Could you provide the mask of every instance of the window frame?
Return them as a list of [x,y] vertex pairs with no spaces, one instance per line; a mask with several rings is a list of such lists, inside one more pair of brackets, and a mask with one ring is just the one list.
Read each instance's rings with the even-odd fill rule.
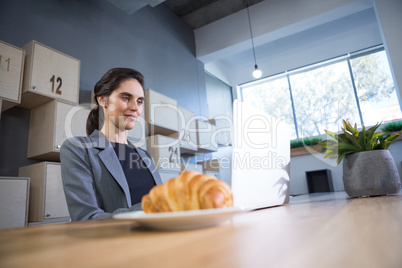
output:
[[[359,100],[359,99],[352,67],[351,60],[368,55],[383,51],[385,51],[384,44],[380,44],[375,46],[352,52],[329,59],[292,69],[265,77],[253,81],[242,83],[237,86],[240,100],[244,101],[243,95],[243,91],[247,85],[247,87],[264,83],[285,77],[287,78],[290,96],[294,125],[296,129],[296,133],[297,139],[301,138],[299,134],[295,108],[294,104],[292,86],[290,80],[290,76],[296,74],[310,71],[330,65],[345,61],[346,61],[349,71],[351,82],[353,89],[359,117],[361,125],[364,125],[364,122]],[[401,103],[401,99],[397,93],[398,98],[398,102]],[[394,78],[392,77],[394,83],[395,84]]]

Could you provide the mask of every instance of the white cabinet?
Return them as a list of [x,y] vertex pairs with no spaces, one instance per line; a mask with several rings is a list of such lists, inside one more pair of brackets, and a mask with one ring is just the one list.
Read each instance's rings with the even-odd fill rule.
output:
[[178,105],[178,116],[179,132],[169,135],[172,137],[180,140],[180,146],[181,154],[195,154],[198,150],[197,135],[197,131],[196,118],[194,113],[189,110],[182,107]]
[[220,179],[220,164],[219,159],[210,159],[212,160],[207,160],[200,162],[197,163],[202,166],[203,173],[214,176],[219,179]]
[[159,172],[166,171],[174,171],[179,172],[181,171],[180,156],[180,152],[179,141],[173,138],[161,135],[155,135],[147,137],[147,149],[153,156],[154,161],[157,167]]
[[208,175],[210,175],[216,177],[218,179],[222,179],[220,177],[220,173],[219,172],[211,171],[205,171],[204,173]]
[[215,140],[213,140],[213,133],[214,135],[216,129],[215,125],[214,125],[207,121],[201,120],[196,120],[197,132],[198,153],[204,153],[213,152],[217,151],[218,147],[218,146]]
[[28,140],[28,144],[27,157],[37,159],[52,161],[60,161],[60,148],[63,142],[68,138],[75,136],[86,136],[86,121],[90,111],[89,109],[81,106],[75,106],[54,100],[31,110]]
[[232,145],[233,127],[233,121],[231,117],[224,115],[222,116],[217,116],[217,117],[210,120],[208,121],[212,124],[215,125],[215,131],[212,136],[212,140],[216,142],[218,146],[228,146]]
[[30,177],[30,186],[29,211],[28,222],[41,222],[64,221],[69,221],[70,219],[64,192],[61,177],[61,167],[60,163],[48,162],[43,162],[19,168],[18,176],[23,177]]
[[0,41],[0,99],[2,99],[3,103],[0,107],[0,111],[6,110],[20,103],[21,99],[22,78],[24,63],[24,58],[25,54],[24,50],[2,41]]
[[220,164],[218,159],[210,159],[212,160],[207,160],[200,162],[197,163],[202,166],[202,168],[203,172],[210,171],[215,172],[219,172],[220,168]]
[[183,163],[181,165],[182,171],[192,171],[200,173],[203,173],[202,165],[197,164]]
[[74,58],[35,41],[31,41],[23,47],[25,50],[25,60],[22,91],[22,97],[20,106],[26,108],[31,109],[54,99],[62,101],[74,105],[78,104],[80,71],[80,61]]
[[177,101],[164,95],[157,92],[151,89],[147,89],[145,92],[145,119],[148,126],[148,135],[154,135],[159,134],[168,136],[179,131],[178,119],[177,106]]
[[24,177],[0,177],[0,229],[13,228],[22,227],[27,225],[28,219],[29,191],[30,182],[30,178]]

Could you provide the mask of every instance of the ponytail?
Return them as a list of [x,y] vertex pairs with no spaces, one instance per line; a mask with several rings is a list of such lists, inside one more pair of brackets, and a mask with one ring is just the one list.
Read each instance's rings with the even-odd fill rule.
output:
[[102,127],[104,122],[104,118],[103,109],[100,109],[99,105],[98,105],[92,109],[89,114],[87,119],[86,126],[86,132],[88,136],[92,134],[94,130],[100,130]]

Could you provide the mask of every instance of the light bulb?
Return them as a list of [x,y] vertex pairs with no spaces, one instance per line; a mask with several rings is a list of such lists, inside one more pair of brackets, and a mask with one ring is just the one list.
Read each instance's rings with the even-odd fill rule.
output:
[[262,74],[261,70],[259,70],[257,65],[255,65],[255,69],[252,74],[254,78],[258,79],[259,78],[263,75]]

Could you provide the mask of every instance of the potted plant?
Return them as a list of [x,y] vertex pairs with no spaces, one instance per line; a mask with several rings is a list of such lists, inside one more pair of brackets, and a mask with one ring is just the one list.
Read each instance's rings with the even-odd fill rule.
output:
[[400,191],[401,185],[399,174],[392,156],[387,149],[400,134],[398,133],[391,133],[375,132],[382,123],[378,123],[374,126],[367,129],[363,126],[360,132],[357,128],[356,123],[353,127],[349,122],[343,120],[343,133],[339,135],[327,130],[324,131],[335,140],[330,139],[319,142],[326,151],[324,157],[338,157],[337,164],[344,160],[343,165],[343,178],[345,190],[350,197],[371,196],[383,195],[397,193]]

